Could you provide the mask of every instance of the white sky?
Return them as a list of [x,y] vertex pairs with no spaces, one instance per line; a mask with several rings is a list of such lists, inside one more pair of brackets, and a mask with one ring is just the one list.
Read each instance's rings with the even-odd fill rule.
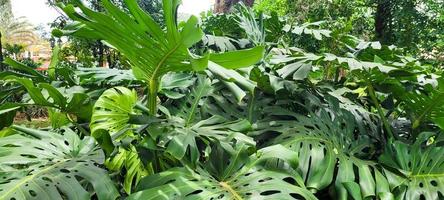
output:
[[[59,16],[58,12],[54,8],[50,7],[46,4],[47,0],[11,0],[13,12],[16,17],[22,16],[27,17],[30,22],[37,26],[41,24],[45,25],[51,22]],[[179,12],[197,15],[204,11],[209,10],[213,4],[215,0],[182,0],[182,4],[179,9]]]

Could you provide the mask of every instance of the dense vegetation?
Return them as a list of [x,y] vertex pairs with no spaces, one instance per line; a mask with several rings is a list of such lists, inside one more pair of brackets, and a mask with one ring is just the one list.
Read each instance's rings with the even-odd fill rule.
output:
[[[444,82],[439,55],[425,57],[429,40],[414,48],[392,40],[370,41],[380,36],[369,34],[369,30],[343,28],[349,23],[357,24],[342,18],[324,21],[299,18],[293,11],[264,3],[251,8],[242,4],[235,5],[231,13],[221,14],[205,13],[200,18],[192,16],[183,21],[176,18],[180,0],[166,0],[146,7],[131,0],[116,1],[104,0],[94,8],[77,0],[57,4],[69,19],[55,25],[52,35],[56,37],[69,37],[73,44],[98,41],[112,54],[117,54],[114,68],[84,67],[97,61],[73,63],[65,58],[70,51],[65,47],[55,47],[49,68],[45,73],[10,58],[4,60],[7,69],[0,73],[0,199],[14,200],[31,199],[184,199],[397,199],[444,199],[444,139],[441,133],[444,128]],[[37,129],[14,124],[15,113],[37,108],[47,109],[50,127]],[[400,45],[405,48],[394,47],[390,42]],[[437,50],[440,46],[434,45],[429,49]],[[310,10],[306,16],[315,16]]]

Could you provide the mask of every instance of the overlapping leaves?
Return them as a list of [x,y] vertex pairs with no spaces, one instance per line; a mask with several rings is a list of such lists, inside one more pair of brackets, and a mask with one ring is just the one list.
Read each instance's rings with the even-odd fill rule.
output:
[[[297,166],[296,154],[281,146],[273,146],[265,148],[250,156],[245,146],[239,145],[237,150],[232,149],[231,151],[220,148],[215,148],[211,154],[211,159],[204,163],[195,170],[187,168],[176,168],[144,178],[141,182],[138,187],[139,192],[133,194],[128,198],[133,200],[144,199],[170,199],[174,198],[183,199],[234,199],[238,200],[245,199],[277,199],[290,200],[302,198],[305,199],[316,199],[304,186],[299,177],[294,171],[286,171],[284,165],[276,163],[285,162],[292,166]],[[274,164],[266,163],[271,160]],[[281,159],[281,161],[276,161],[276,159]]]
[[80,139],[78,135],[73,131],[69,129],[62,129],[61,133],[48,132],[24,128],[15,126],[14,128],[18,133],[0,139],[0,178],[0,199],[14,199],[18,200],[39,199],[61,199],[65,197],[69,199],[90,199],[93,195],[102,200],[107,200],[116,199],[119,195],[113,183],[105,171],[97,166],[104,163],[104,154],[102,150],[96,146],[93,138],[87,137]]
[[317,111],[310,112],[309,117],[302,116],[294,114],[295,121],[278,121],[270,122],[268,130],[281,132],[281,134],[272,142],[284,145],[298,154],[299,163],[298,170],[301,173],[307,187],[314,191],[319,191],[328,187],[333,183],[338,199],[346,199],[350,197],[357,199],[374,198],[388,195],[390,191],[389,186],[378,169],[375,162],[369,160],[361,159],[371,157],[375,147],[371,138],[364,132],[359,132],[355,124],[355,117],[350,113],[337,107],[333,104],[328,108],[324,108]]
[[427,199],[425,200],[441,199],[444,192],[444,148],[439,144],[443,141],[434,141],[435,135],[434,133],[427,132],[419,135],[419,136],[415,143],[411,145],[398,141],[396,141],[386,147],[386,151],[380,158],[381,163],[388,168],[384,170],[384,171],[393,193],[397,199],[406,199],[410,200],[417,199]]

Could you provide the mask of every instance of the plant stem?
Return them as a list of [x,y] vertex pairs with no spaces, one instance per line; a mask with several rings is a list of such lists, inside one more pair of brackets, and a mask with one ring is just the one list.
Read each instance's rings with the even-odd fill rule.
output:
[[251,94],[248,104],[248,121],[251,123],[253,123],[253,116],[255,101],[255,94],[256,90],[254,90]]
[[375,90],[374,89],[371,83],[367,79],[367,88],[370,96],[377,110],[380,117],[387,132],[387,135],[389,139],[393,139],[394,136],[392,132],[391,128],[385,115],[376,96]]
[[157,112],[157,100],[158,84],[159,84],[157,79],[151,79],[149,83],[149,89],[148,87],[149,92],[148,97],[148,108],[150,113],[149,114],[153,116],[155,116]]

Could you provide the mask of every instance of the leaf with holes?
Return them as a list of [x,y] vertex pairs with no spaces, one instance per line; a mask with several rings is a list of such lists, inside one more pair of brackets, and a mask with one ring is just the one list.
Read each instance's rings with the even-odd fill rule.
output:
[[406,199],[410,200],[417,199],[433,200],[438,199],[442,199],[444,192],[444,147],[439,146],[437,142],[431,142],[430,138],[435,137],[435,134],[427,132],[419,135],[419,136],[415,143],[411,145],[398,141],[395,142],[388,145],[384,154],[379,159],[383,165],[387,167],[384,171],[391,188],[397,199]]
[[12,126],[19,134],[8,136],[0,139],[0,199],[13,199],[17,200],[40,199],[91,199],[92,195],[96,195],[99,200],[109,200],[116,199],[119,195],[113,183],[105,171],[97,166],[103,164],[104,160],[104,153],[96,146],[93,138],[87,137],[80,139],[76,133],[69,129],[63,129],[61,134],[57,133],[34,130],[16,126]]
[[176,168],[144,178],[138,186],[139,191],[129,196],[128,200],[171,199],[200,199],[204,200],[213,199],[231,200],[252,199],[278,199],[282,200],[307,199],[307,200],[316,199],[311,192],[305,189],[298,174],[293,171],[288,171],[284,170],[284,163],[294,166],[297,166],[296,155],[297,154],[281,146],[273,146],[265,148],[250,156],[245,146],[239,145],[237,150],[228,151],[222,148],[214,148],[211,154],[212,159],[204,163],[194,171],[187,168]]
[[330,104],[329,108],[324,108],[309,114],[310,117],[301,116],[297,114],[289,115],[295,117],[296,121],[279,121],[269,122],[269,130],[277,131],[281,133],[273,142],[275,144],[281,144],[298,153],[299,165],[297,170],[301,173],[307,187],[314,191],[319,191],[329,186],[334,180],[334,187],[336,191],[338,199],[346,199],[356,194],[355,188],[358,188],[360,197],[364,199],[369,198],[379,197],[390,193],[389,187],[386,181],[378,170],[375,162],[362,159],[370,157],[374,151],[374,145],[366,132],[359,132],[355,124],[356,119],[351,113],[338,107],[338,104]]
[[244,143],[254,146],[255,144],[252,138],[245,136],[242,132],[248,130],[251,126],[249,122],[241,119],[233,121],[217,115],[207,117],[202,112],[202,107],[206,102],[207,97],[213,93],[213,88],[210,80],[203,76],[198,76],[197,84],[187,96],[178,103],[180,105],[176,108],[172,107],[172,116],[165,121],[160,123],[156,123],[150,126],[148,132],[158,141],[160,146],[164,147],[166,151],[178,159],[183,159],[188,151],[189,159],[192,164],[196,164],[200,156],[201,151],[198,145],[199,141],[207,146],[211,143],[221,143],[229,146],[231,143]]

